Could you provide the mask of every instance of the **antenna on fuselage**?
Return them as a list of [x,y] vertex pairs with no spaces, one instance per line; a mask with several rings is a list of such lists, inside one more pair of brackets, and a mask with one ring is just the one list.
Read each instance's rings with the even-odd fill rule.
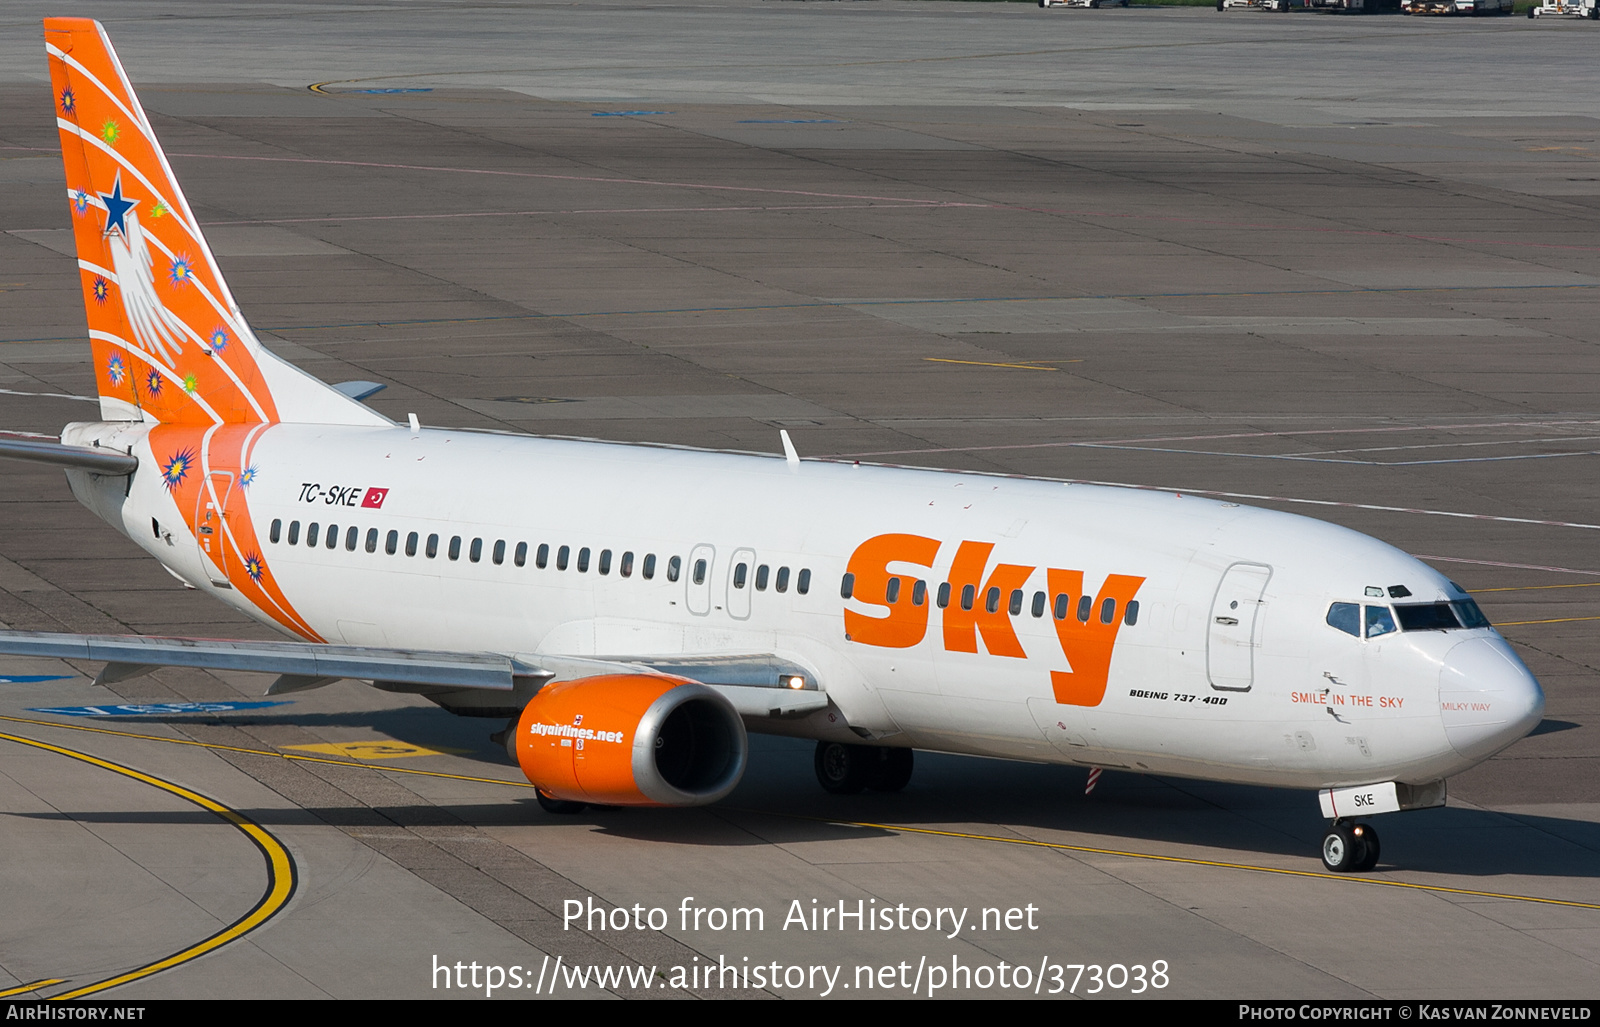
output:
[[798,454],[786,429],[780,429],[780,436],[787,464],[792,468],[797,467],[800,461]]

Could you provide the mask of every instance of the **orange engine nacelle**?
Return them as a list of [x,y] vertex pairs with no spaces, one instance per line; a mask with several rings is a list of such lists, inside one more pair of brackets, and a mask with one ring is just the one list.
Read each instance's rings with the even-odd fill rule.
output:
[[748,744],[743,723],[729,701],[707,686],[680,678],[640,674],[611,674],[558,682],[545,685],[526,705],[508,747],[528,779],[550,798],[607,805],[685,806],[716,802],[737,785],[747,762]]

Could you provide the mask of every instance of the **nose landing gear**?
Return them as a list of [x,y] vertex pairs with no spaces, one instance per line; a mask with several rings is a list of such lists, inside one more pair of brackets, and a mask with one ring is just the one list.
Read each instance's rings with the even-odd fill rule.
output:
[[1322,840],[1321,857],[1325,867],[1330,871],[1338,873],[1363,873],[1374,869],[1378,862],[1380,854],[1380,842],[1376,831],[1368,824],[1362,823],[1352,824],[1336,822],[1330,828]]

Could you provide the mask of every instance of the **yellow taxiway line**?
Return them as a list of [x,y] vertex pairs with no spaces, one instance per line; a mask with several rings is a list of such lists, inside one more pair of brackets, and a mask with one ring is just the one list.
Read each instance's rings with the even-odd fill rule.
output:
[[40,989],[65,982],[65,979],[43,979],[0,991],[0,999],[38,991]]
[[[246,935],[269,920],[287,905],[297,886],[297,870],[291,854],[275,836],[240,813],[208,797],[177,784],[86,753],[19,736],[0,733],[0,739],[66,756],[158,788],[211,812],[243,833],[264,856],[267,872],[267,886],[261,897],[249,911],[220,931],[176,953],[126,972],[50,997],[56,1000],[81,998],[173,968],[217,949]],[[18,990],[33,990],[62,981],[42,981]]]

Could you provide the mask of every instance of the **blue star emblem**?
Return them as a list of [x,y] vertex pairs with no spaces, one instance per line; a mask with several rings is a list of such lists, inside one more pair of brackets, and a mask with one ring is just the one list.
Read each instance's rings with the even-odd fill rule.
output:
[[120,175],[120,170],[115,180],[112,194],[98,194],[104,203],[106,211],[106,233],[110,234],[113,230],[120,231],[126,238],[126,216],[141,201],[124,199],[122,195]]

